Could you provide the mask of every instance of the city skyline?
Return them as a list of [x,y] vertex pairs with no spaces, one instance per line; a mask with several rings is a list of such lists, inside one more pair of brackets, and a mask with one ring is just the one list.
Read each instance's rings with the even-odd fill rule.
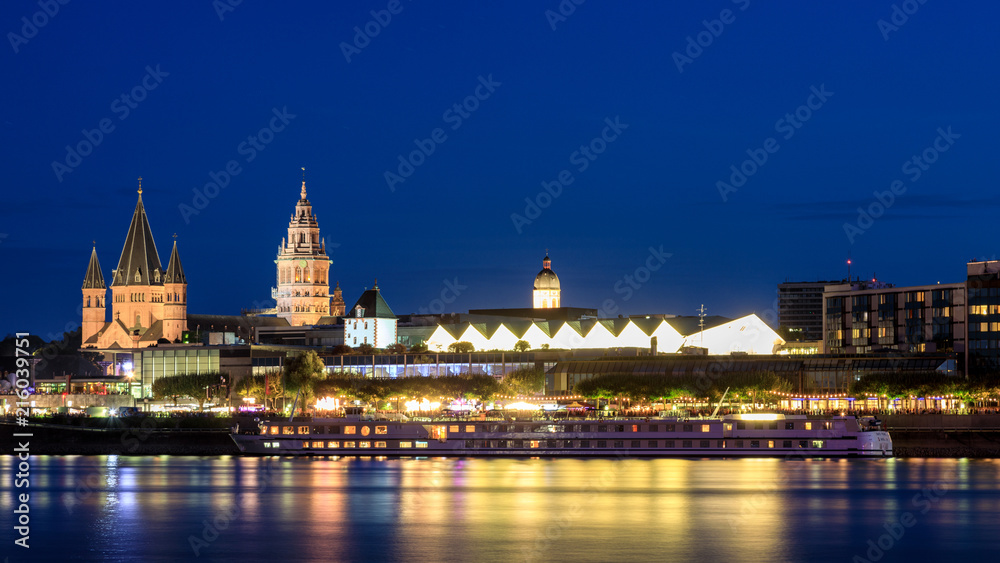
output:
[[[302,166],[330,259],[330,286],[339,281],[350,304],[376,279],[396,313],[531,306],[532,282],[547,248],[560,279],[564,306],[595,308],[610,316],[649,313],[693,315],[703,302],[711,314],[733,318],[772,310],[778,282],[846,278],[849,255],[854,275],[884,279],[899,286],[960,282],[967,259],[997,257],[989,216],[1000,201],[993,192],[996,62],[987,23],[999,8],[984,2],[965,5],[906,4],[826,6],[764,5],[743,0],[699,6],[608,7],[590,3],[512,8],[465,6],[452,10],[402,2],[349,7],[309,5],[291,14],[253,5],[166,9],[166,5],[128,6],[113,12],[67,5],[40,19],[38,2],[17,2],[3,21],[9,44],[3,61],[18,89],[6,93],[8,146],[0,163],[7,181],[0,248],[7,271],[0,288],[16,298],[6,309],[2,332],[28,331],[47,337],[79,323],[80,292],[93,239],[107,278],[124,241],[140,175],[152,232],[162,252],[175,232],[190,286],[189,312],[219,314],[273,305],[274,256],[298,196]],[[156,27],[134,25],[154,18]]]

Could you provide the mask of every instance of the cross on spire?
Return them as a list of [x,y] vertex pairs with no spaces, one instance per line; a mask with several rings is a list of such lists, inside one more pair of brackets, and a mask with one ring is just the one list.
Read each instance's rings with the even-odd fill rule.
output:
[[141,184],[142,180],[142,176],[138,177],[138,194],[142,195],[142,188]]

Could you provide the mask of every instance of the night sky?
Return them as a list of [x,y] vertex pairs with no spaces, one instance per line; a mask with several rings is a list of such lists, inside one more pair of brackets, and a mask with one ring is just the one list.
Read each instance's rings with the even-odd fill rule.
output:
[[[653,313],[692,315],[703,302],[710,314],[734,317],[755,311],[770,321],[777,282],[844,278],[849,254],[856,274],[903,285],[961,281],[970,258],[997,258],[998,112],[1000,4],[992,2],[765,2],[754,0],[696,2],[525,2],[519,3],[345,2],[189,2],[45,3],[9,0],[2,7],[2,124],[0,234],[2,332],[27,331],[45,337],[79,325],[80,288],[94,239],[106,280],[118,260],[136,201],[136,178],[143,176],[143,198],[164,268],[175,232],[189,284],[189,313],[239,314],[241,308],[271,306],[275,254],[297,200],[304,166],[309,194],[349,308],[375,278],[395,313],[530,306],[532,282],[548,247],[566,306],[601,308],[605,315]],[[212,175],[228,185],[215,191]]]

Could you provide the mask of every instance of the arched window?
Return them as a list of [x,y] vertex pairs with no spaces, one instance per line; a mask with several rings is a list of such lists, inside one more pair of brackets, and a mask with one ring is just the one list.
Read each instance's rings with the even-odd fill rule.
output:
[[297,267],[296,266],[295,273],[295,282],[298,283],[301,281],[301,269]]
[[134,280],[136,282],[140,282],[141,280],[141,276],[140,271],[138,268],[135,273]]
[[90,307],[91,305],[91,299],[89,295],[86,299],[86,307]]

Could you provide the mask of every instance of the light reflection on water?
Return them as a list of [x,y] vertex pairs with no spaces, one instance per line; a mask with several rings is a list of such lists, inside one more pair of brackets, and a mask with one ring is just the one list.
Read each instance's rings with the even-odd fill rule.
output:
[[[908,511],[916,522],[903,530],[881,560],[979,557],[1000,548],[1000,461],[963,459],[857,460],[415,459],[331,458],[299,459],[213,457],[38,456],[31,459],[31,557],[8,548],[12,563],[19,560],[173,561],[193,559],[192,537],[202,559],[217,561],[419,560],[423,561],[564,560],[587,561],[613,560],[746,561],[846,560],[860,556]],[[0,512],[10,516],[16,505],[12,478],[3,478]],[[16,457],[0,457],[0,472],[9,477],[16,472]]]

